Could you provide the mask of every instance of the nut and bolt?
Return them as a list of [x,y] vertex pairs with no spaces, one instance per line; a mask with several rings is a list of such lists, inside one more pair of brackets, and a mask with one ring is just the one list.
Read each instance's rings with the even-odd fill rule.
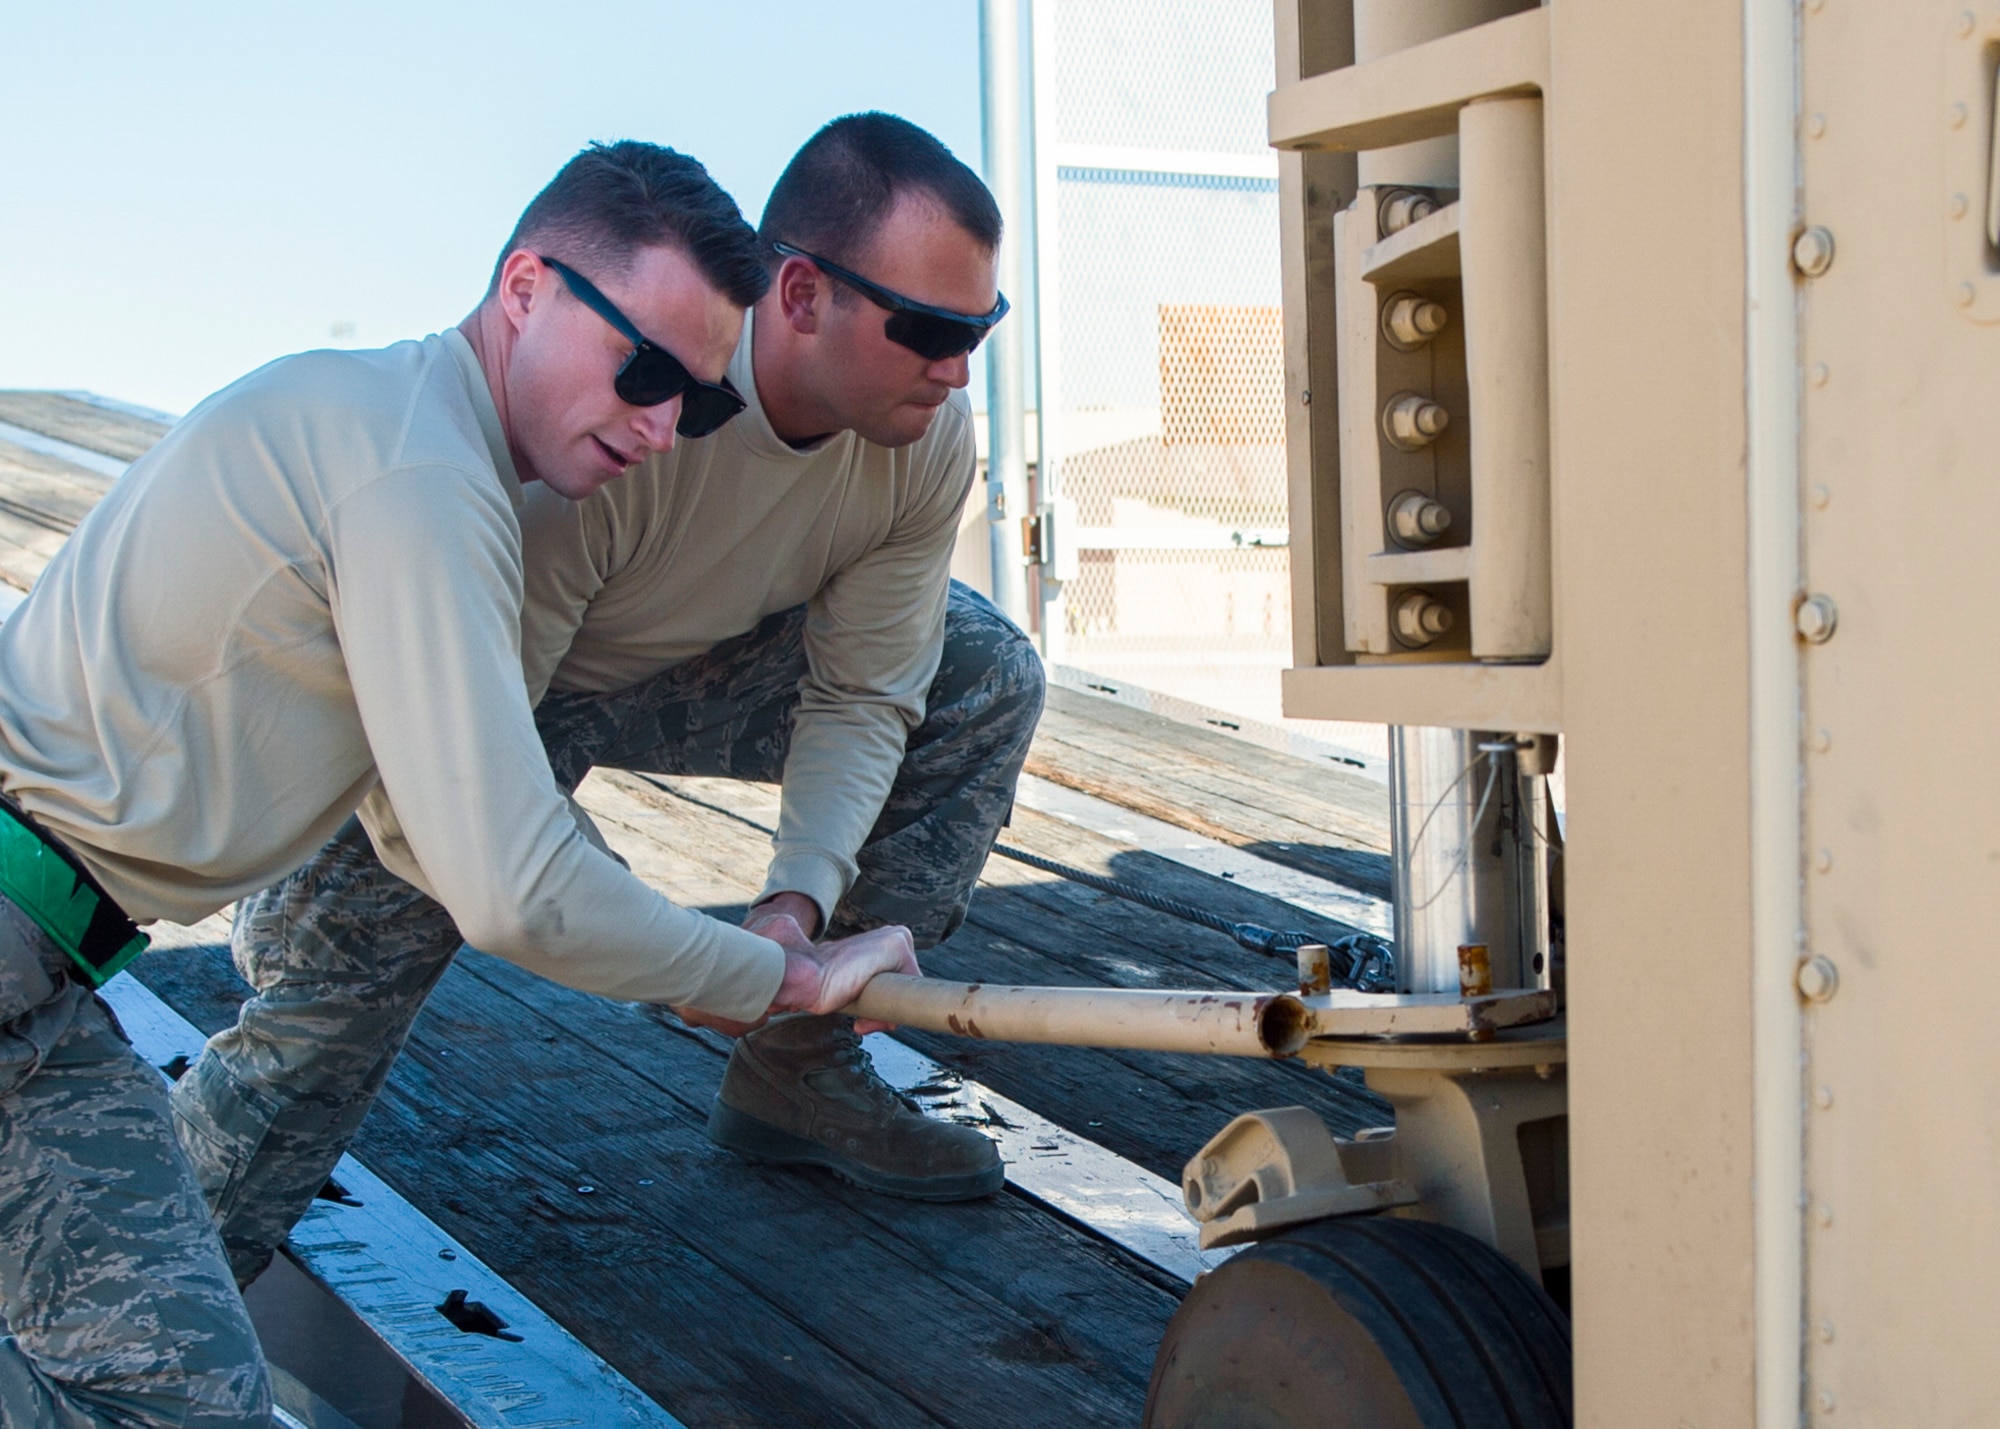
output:
[[1455,620],[1451,609],[1424,590],[1409,590],[1398,597],[1392,611],[1392,625],[1396,636],[1405,646],[1422,648],[1450,630]]
[[1414,452],[1430,445],[1449,426],[1450,414],[1441,405],[1418,393],[1404,392],[1393,396],[1385,406],[1382,415],[1382,426],[1386,439],[1399,450]]
[[1428,545],[1449,528],[1452,519],[1450,510],[1434,498],[1422,492],[1408,491],[1398,495],[1392,503],[1389,512],[1389,524],[1394,539],[1405,545]]
[[1795,981],[1800,995],[1810,1002],[1827,1003],[1837,992],[1839,981],[1838,970],[1834,963],[1823,955],[1815,955],[1800,962],[1795,975]]
[[1812,226],[1801,232],[1795,240],[1792,251],[1793,262],[1798,272],[1807,277],[1819,277],[1829,270],[1834,258],[1834,239],[1829,230],[1821,226]]
[[1448,323],[1448,312],[1442,304],[1413,293],[1403,292],[1392,295],[1383,308],[1381,324],[1385,339],[1395,348],[1406,351],[1420,348],[1445,329]]
[[1427,195],[1409,192],[1396,192],[1385,201],[1379,211],[1379,226],[1382,236],[1387,237],[1416,223],[1436,212],[1439,206],[1436,201]]
[[1800,636],[1810,643],[1822,644],[1830,640],[1836,630],[1838,618],[1837,607],[1831,598],[1823,594],[1814,594],[1801,601],[1795,615],[1795,625]]

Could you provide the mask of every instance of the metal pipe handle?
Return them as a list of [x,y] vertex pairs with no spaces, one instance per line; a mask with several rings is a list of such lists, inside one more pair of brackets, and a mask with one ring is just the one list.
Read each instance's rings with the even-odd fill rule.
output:
[[1295,1055],[1307,1042],[1313,1021],[1303,1001],[1289,993],[999,986],[881,973],[846,1011],[856,1016],[976,1039],[1271,1058]]

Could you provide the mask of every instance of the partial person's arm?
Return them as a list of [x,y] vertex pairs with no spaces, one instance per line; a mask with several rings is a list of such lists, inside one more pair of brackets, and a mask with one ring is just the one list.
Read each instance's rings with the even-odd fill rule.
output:
[[819,909],[821,930],[857,873],[855,857],[879,816],[903,758],[909,734],[923,719],[928,691],[941,659],[952,549],[974,466],[973,443],[962,413],[951,411],[938,417],[961,422],[960,435],[933,458],[942,463],[922,504],[907,513],[883,544],[835,575],[809,603],[804,638],[808,667],[782,780],[782,804],[773,857],[759,903],[786,892],[805,895]]
[[383,785],[429,888],[454,918],[467,941],[567,985],[623,999],[682,1004],[745,1020],[765,1015],[787,974],[787,953],[768,939],[673,905],[584,839],[556,787],[535,728],[522,676],[519,624],[521,575],[514,528],[499,491],[484,492],[460,472],[421,468],[391,474],[347,498],[327,517],[333,614],[357,703]]

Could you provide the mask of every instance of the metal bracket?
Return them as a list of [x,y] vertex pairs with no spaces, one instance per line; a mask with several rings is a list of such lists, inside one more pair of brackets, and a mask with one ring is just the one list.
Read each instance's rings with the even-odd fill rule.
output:
[[1189,1211],[1201,1225],[1200,1244],[1204,1250],[1256,1240],[1290,1226],[1337,1216],[1372,1213],[1417,1202],[1417,1190],[1406,1181],[1374,1173],[1387,1171],[1387,1138],[1337,1142],[1317,1115],[1304,1107],[1289,1107],[1245,1114],[1232,1121],[1186,1165],[1182,1190]]

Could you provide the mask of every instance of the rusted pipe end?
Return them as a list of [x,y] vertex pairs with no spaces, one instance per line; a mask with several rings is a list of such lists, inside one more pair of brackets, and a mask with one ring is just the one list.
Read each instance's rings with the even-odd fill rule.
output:
[[1279,994],[1260,1000],[1256,1010],[1258,1036],[1263,1047],[1272,1057],[1290,1057],[1299,1053],[1309,1039],[1312,1026],[1311,1016],[1303,1001],[1291,994]]

